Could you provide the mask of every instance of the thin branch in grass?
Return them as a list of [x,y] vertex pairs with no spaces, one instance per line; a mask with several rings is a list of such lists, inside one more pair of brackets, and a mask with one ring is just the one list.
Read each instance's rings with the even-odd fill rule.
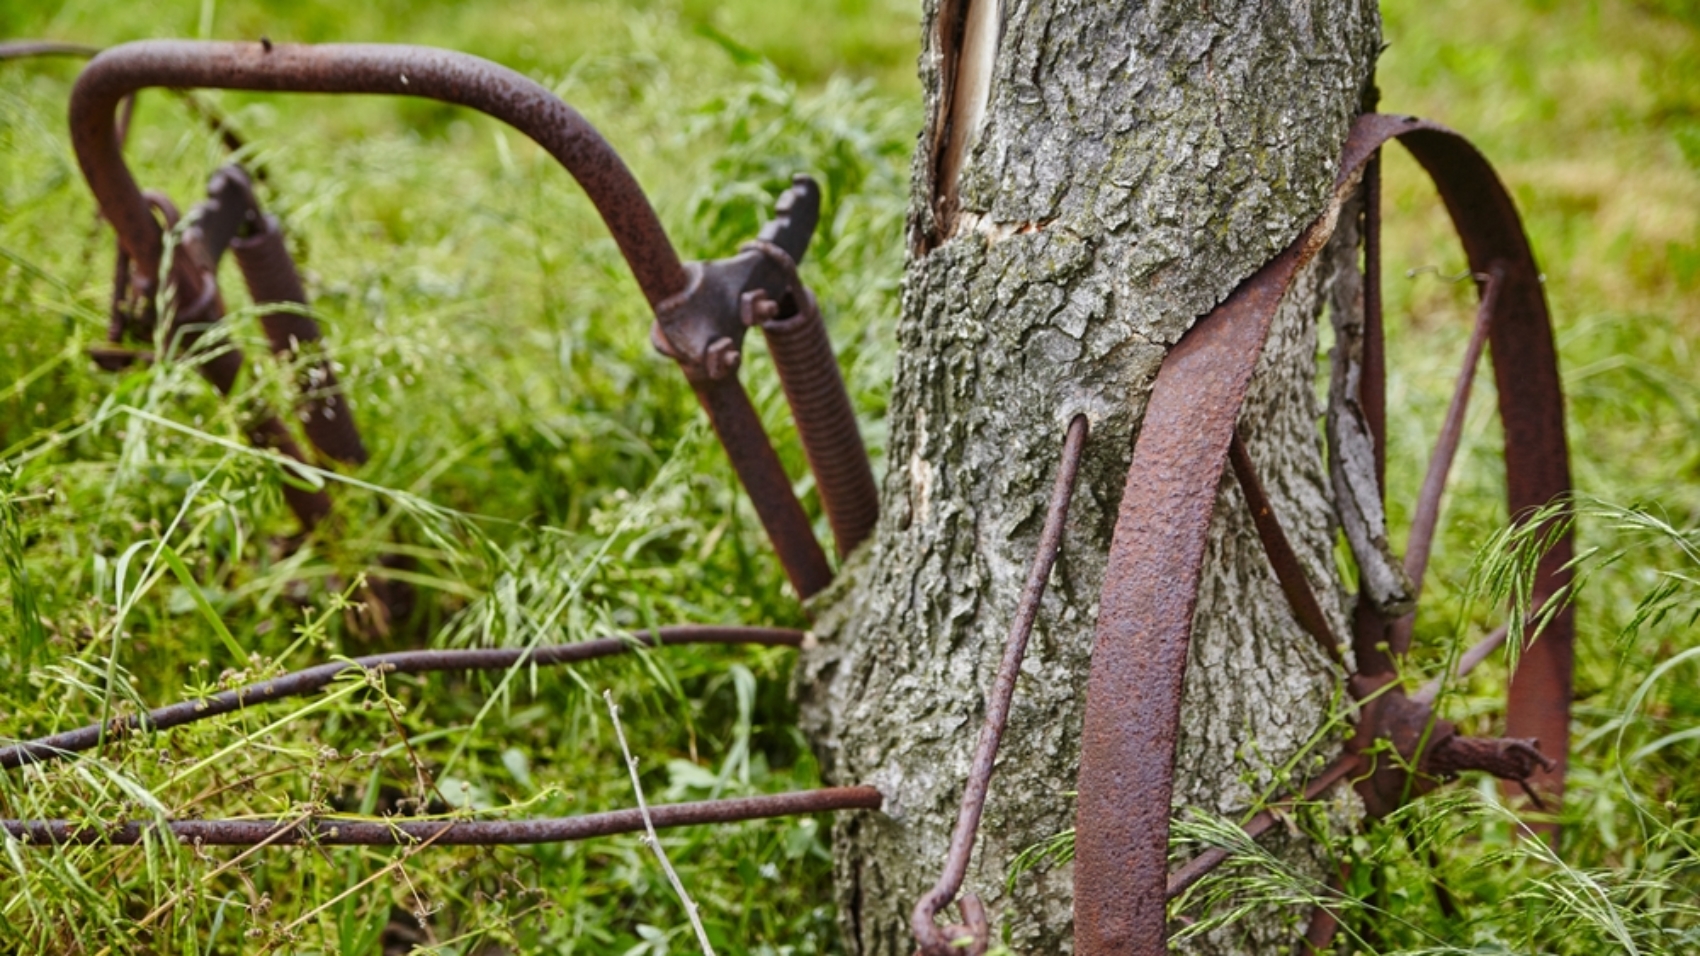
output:
[[674,890],[681,900],[705,956],[715,956],[712,947],[700,918],[697,905],[689,896],[660,843],[646,804],[637,770],[637,759],[631,754],[618,717],[618,706],[615,702],[611,690],[604,690],[603,694],[618,741],[630,775],[636,798],[637,805],[643,820],[646,832],[645,841],[656,854]]

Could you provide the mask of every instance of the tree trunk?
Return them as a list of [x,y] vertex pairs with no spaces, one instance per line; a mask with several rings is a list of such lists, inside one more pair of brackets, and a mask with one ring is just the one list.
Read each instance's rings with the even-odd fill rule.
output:
[[[1343,140],[1370,78],[1380,33],[1374,0],[1266,0],[1260,3],[1112,3],[1043,0],[926,0],[921,73],[929,117],[914,164],[908,265],[880,527],[816,604],[819,642],[798,674],[806,721],[831,781],[876,784],[887,797],[883,814],[843,816],[834,835],[842,922],[852,954],[910,954],[909,910],[939,875],[989,687],[1040,528],[1067,421],[1084,412],[1093,428],[1063,547],[1024,666],[967,886],[989,904],[995,934],[1023,953],[1071,952],[1071,868],[1036,869],[1006,884],[1015,855],[1075,825],[1073,801],[1089,654],[1108,544],[1137,429],[1158,365],[1184,332],[1323,211]],[[1279,766],[1320,731],[1338,681],[1327,660],[1292,618],[1229,475],[1223,484],[1192,641],[1174,802],[1227,814],[1245,809]],[[1316,327],[1336,258],[1325,257],[1302,277],[1277,321],[1240,423],[1279,514],[1342,634],[1349,633],[1334,569],[1331,495],[1317,426]],[[1217,935],[1203,949],[1258,952],[1294,938],[1292,926],[1261,925]]]

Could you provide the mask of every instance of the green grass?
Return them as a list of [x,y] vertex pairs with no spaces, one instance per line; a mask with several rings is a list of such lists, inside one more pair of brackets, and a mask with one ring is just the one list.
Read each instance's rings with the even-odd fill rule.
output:
[[[793,625],[804,621],[681,376],[649,349],[647,308],[571,178],[517,134],[466,112],[417,101],[216,95],[272,176],[261,197],[285,222],[373,454],[325,531],[294,547],[276,466],[243,448],[238,414],[282,395],[287,372],[255,359],[234,404],[215,402],[194,373],[171,365],[107,376],[82,357],[103,336],[112,249],[68,148],[63,111],[75,65],[41,62],[0,66],[0,627],[0,719],[8,736],[28,737],[187,697],[254,674],[382,649],[573,640],[630,627],[685,621]],[[1525,212],[1558,323],[1590,579],[1580,598],[1577,732],[1562,865],[1540,858],[1477,784],[1416,804],[1404,829],[1384,826],[1341,847],[1369,906],[1348,916],[1366,952],[1478,946],[1489,952],[1693,951],[1695,919],[1696,695],[1692,532],[1700,518],[1700,23],[1692,4],[1400,2],[1388,7],[1382,103],[1462,129],[1495,161]],[[189,3],[154,7],[100,2],[0,6],[0,34],[111,42],[151,35],[434,43],[476,52],[529,73],[571,101],[622,150],[686,257],[724,256],[751,234],[792,170],[812,171],[826,186],[828,216],[804,274],[820,295],[872,445],[882,447],[909,155],[919,123],[916,11],[908,1],[496,4]],[[114,741],[95,758],[0,776],[0,816],[73,818],[367,812],[406,806],[535,817],[632,805],[599,691],[614,689],[652,801],[796,789],[818,778],[787,697],[790,653],[677,649],[564,670],[347,682],[324,694],[149,737]],[[523,849],[232,852],[157,844],[131,849],[7,850],[0,860],[0,952],[369,952],[394,916],[434,952],[688,953],[694,945],[679,902],[638,839]],[[1388,162],[1393,517],[1414,497],[1472,312],[1460,253],[1412,163]],[[663,839],[723,953],[838,952],[820,820],[675,831]],[[1413,663],[1426,668],[1500,619],[1494,603],[1473,597],[1472,575],[1516,559],[1493,545],[1505,523],[1490,383],[1482,381],[1452,488]],[[147,94],[127,153],[140,181],[191,204],[223,153],[169,96]],[[404,555],[417,606],[383,635],[351,608],[362,573],[383,553]],[[1445,713],[1473,732],[1494,732],[1506,669],[1494,663],[1445,700]],[[805,471],[758,344],[745,378],[794,475]],[[224,274],[232,336],[252,358],[265,352],[233,270]],[[1448,915],[1428,887],[1436,867],[1459,903]],[[1247,865],[1272,893],[1295,886]]]

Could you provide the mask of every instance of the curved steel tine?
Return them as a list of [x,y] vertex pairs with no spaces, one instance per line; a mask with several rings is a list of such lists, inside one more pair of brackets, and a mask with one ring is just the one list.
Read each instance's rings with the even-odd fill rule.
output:
[[[1514,203],[1485,158],[1463,138],[1443,128],[1396,117],[1381,117],[1376,122],[1391,130],[1433,178],[1465,248],[1472,272],[1488,274],[1500,263],[1504,269],[1488,339],[1505,439],[1508,512],[1514,521],[1569,494],[1571,487],[1562,390],[1552,327],[1541,278]],[[1535,739],[1556,764],[1538,771],[1528,782],[1555,805],[1562,799],[1568,744],[1575,615],[1569,606],[1553,614],[1539,639],[1524,648],[1508,694],[1507,737]],[[1537,605],[1566,588],[1571,578],[1572,534],[1567,530],[1537,563],[1532,602]],[[1556,836],[1556,826],[1542,823],[1535,826]],[[1521,794],[1516,784],[1505,784],[1508,795]]]
[[1372,146],[1354,130],[1328,214],[1194,326],[1167,357],[1158,374],[1137,439],[1112,540],[1102,593],[1088,680],[1077,815],[1075,945],[1083,956],[1165,953],[1165,889],[1170,807],[1183,680],[1210,522],[1240,410],[1279,303],[1299,270],[1327,243],[1336,214]]
[[17,59],[57,56],[86,59],[91,58],[101,52],[99,47],[69,42],[38,39],[16,39],[0,41],[0,62]]
[[[1385,508],[1386,468],[1386,368],[1382,270],[1381,185],[1382,158],[1379,146],[1367,161],[1360,189],[1363,203],[1364,293],[1364,322],[1358,400],[1372,442],[1376,481]],[[1353,609],[1352,629],[1355,661],[1361,673],[1393,672],[1392,660],[1384,649],[1391,620],[1361,593]]]
[[471,55],[433,48],[356,44],[309,45],[159,40],[129,43],[101,52],[78,77],[70,102],[72,138],[81,167],[107,218],[116,226],[142,274],[157,273],[162,249],[158,228],[151,223],[112,132],[113,114],[122,96],[150,86],[334,93],[379,93],[430,98],[474,108],[506,122],[538,142],[576,178],[602,216],[652,306],[685,289],[688,277],[648,200],[614,150],[582,116],[542,86],[509,69]]
[[[474,108],[511,125],[537,142],[574,176],[598,210],[660,322],[668,304],[690,296],[703,271],[684,267],[641,188],[613,148],[580,114],[542,86],[506,68],[474,56],[435,48],[352,44],[304,45],[181,41],[140,41],[105,50],[80,74],[70,100],[72,137],[80,166],[107,219],[112,222],[139,276],[157,276],[163,249],[162,233],[146,211],[112,129],[112,116],[123,97],[150,86],[334,93],[371,93],[424,97]],[[688,357],[687,376],[727,450],[800,597],[811,596],[831,581],[831,571],[773,449],[742,388],[727,373],[736,370],[737,351],[731,347]],[[201,276],[173,264],[172,281],[190,302],[205,292]],[[151,301],[153,282],[138,283],[138,292]]]
[[744,322],[760,326],[787,400],[841,558],[847,555],[872,534],[879,517],[879,493],[852,405],[818,303],[798,277],[795,259],[780,245],[759,238],[745,246],[762,254],[781,272],[794,312],[780,316],[780,304],[760,290],[743,292]]

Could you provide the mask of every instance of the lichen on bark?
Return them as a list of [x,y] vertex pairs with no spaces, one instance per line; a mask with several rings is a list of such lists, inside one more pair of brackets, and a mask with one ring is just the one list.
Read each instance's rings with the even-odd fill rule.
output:
[[[819,646],[806,655],[797,680],[806,723],[831,781],[874,783],[887,797],[883,814],[844,815],[835,831],[841,918],[852,954],[909,954],[908,910],[939,873],[988,689],[1038,533],[1067,420],[1084,412],[1093,426],[1065,541],[1022,673],[969,881],[1016,952],[1070,952],[1070,868],[1026,873],[1005,890],[1010,861],[1022,850],[1074,825],[1072,800],[1091,640],[1108,544],[1140,417],[1159,364],[1183,332],[1323,211],[1344,136],[1371,71],[1380,28],[1370,0],[1294,0],[1237,5],[1006,0],[986,111],[950,197],[936,193],[948,45],[967,4],[928,0],[921,71],[931,124],[916,157],[907,269],[880,528],[816,605]],[[1223,813],[1243,809],[1276,767],[1319,730],[1336,684],[1326,659],[1290,617],[1230,477],[1222,488],[1196,623],[1177,766],[1176,801]],[[1330,262],[1307,271],[1282,309],[1241,422],[1278,513],[1344,634],[1333,570],[1330,488],[1321,455],[1314,384],[1318,306]],[[1260,948],[1254,936],[1203,945]]]

